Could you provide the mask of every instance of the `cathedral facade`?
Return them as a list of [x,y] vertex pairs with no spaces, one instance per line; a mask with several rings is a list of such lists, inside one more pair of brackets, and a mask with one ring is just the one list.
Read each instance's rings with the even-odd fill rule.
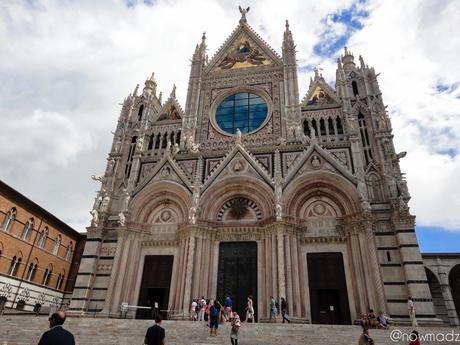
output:
[[[286,21],[281,56],[251,28],[246,19],[247,10],[241,9],[239,24],[212,58],[208,60],[205,34],[193,53],[185,109],[180,105],[173,90],[165,102],[157,92],[153,73],[141,91],[137,89],[124,100],[104,176],[94,178],[103,184],[95,200],[85,248],[70,308],[104,315],[118,313],[122,304],[158,308],[171,318],[188,317],[192,300],[202,296],[222,300],[227,294],[232,297],[236,308],[243,316],[247,295],[253,296],[257,321],[268,319],[270,297],[287,298],[290,316],[299,322],[349,324],[370,309],[384,312],[397,322],[409,321],[406,298],[413,297],[419,323],[438,323],[415,231],[415,218],[407,208],[410,195],[398,162],[405,155],[394,151],[392,130],[374,69],[366,65],[361,55],[358,62],[347,48],[337,63],[335,89],[328,85],[317,70],[306,95],[299,98],[295,42]],[[150,313],[137,310],[137,317]]]

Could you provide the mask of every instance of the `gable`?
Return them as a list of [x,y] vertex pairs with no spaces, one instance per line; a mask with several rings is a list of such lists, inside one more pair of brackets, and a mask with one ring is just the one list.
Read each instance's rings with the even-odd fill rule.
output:
[[204,72],[215,72],[219,71],[243,69],[253,67],[275,65],[282,66],[282,62],[278,54],[253,31],[246,23],[241,23],[236,29],[212,59],[206,68]]
[[302,101],[301,106],[302,110],[325,108],[336,107],[340,106],[341,102],[335,93],[335,91],[325,82],[323,78],[318,76],[311,85],[308,92]]
[[215,166],[204,182],[202,192],[203,192],[217,180],[227,176],[251,176],[261,180],[268,184],[272,188],[272,183],[270,174],[261,164],[240,145],[239,144],[234,147],[224,159]]
[[169,106],[164,108],[161,113],[157,120],[157,121],[174,120],[181,120],[182,118],[177,108],[174,104],[169,104]]

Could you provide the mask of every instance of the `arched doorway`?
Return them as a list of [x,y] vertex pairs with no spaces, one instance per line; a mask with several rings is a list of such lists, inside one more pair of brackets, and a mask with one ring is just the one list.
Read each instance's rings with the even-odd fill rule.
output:
[[436,317],[443,320],[444,323],[449,324],[449,320],[444,300],[442,292],[441,287],[437,278],[431,270],[427,268],[425,268],[426,273],[429,286],[435,310]]
[[457,315],[460,315],[460,264],[457,264],[457,265],[453,267],[449,274],[449,283],[451,290],[452,295],[457,313]]

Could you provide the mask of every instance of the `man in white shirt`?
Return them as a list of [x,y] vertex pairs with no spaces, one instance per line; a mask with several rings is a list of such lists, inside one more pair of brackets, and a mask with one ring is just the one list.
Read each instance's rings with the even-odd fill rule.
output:
[[418,327],[418,322],[417,324],[415,309],[413,301],[411,297],[409,295],[408,300],[408,310],[411,322],[413,327]]
[[197,308],[198,302],[197,304],[196,300],[193,300],[192,304],[191,305],[191,317],[192,321],[196,321],[197,319],[196,306]]
[[200,305],[198,319],[200,321],[204,321],[204,317],[206,304],[206,300],[202,297],[199,302],[199,307]]

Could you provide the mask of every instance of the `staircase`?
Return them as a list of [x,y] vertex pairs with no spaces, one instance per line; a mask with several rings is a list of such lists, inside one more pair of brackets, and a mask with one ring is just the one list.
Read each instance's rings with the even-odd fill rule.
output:
[[[242,323],[239,335],[238,345],[356,345],[362,329],[358,326],[287,324],[274,324],[260,323],[250,324]],[[153,323],[149,320],[74,318],[67,318],[64,327],[73,333],[78,345],[141,345],[147,328]],[[209,336],[209,330],[203,322],[180,321],[163,321],[162,325],[166,331],[166,345],[195,345],[230,344],[230,324],[219,325],[217,337]],[[0,320],[0,345],[37,345],[41,335],[48,327],[47,317],[23,316],[2,316]],[[409,343],[406,341],[391,341],[390,336],[391,330],[370,330],[370,335],[375,341],[375,345],[386,344],[400,345]],[[424,328],[419,328],[419,334],[425,334],[429,332],[442,333],[452,332],[450,328]],[[422,341],[423,345],[451,344],[454,342],[430,341]],[[393,327],[404,332],[410,333],[411,327]],[[460,333],[460,328],[456,328],[452,331]]]

